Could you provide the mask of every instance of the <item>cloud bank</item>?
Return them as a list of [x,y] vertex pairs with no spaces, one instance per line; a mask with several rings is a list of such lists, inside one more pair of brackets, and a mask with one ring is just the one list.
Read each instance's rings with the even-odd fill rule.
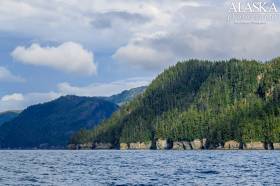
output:
[[260,60],[265,60],[273,58],[279,55],[280,39],[280,20],[266,24],[232,24],[227,21],[227,14],[231,5],[231,0],[222,1],[192,0],[177,0],[171,1],[167,0],[151,1],[147,0],[135,1],[120,0],[116,1],[108,0],[101,1],[85,0],[81,2],[76,0],[66,2],[53,0],[47,1],[25,0],[0,0],[0,31],[20,33],[46,41],[53,41],[61,43],[75,39],[76,42],[92,47],[95,52],[105,53],[112,56],[119,64],[124,64],[124,68],[130,68],[127,66],[135,66],[147,70],[159,71],[181,59],[199,58],[204,59],[226,59],[234,57],[239,58],[252,58]]

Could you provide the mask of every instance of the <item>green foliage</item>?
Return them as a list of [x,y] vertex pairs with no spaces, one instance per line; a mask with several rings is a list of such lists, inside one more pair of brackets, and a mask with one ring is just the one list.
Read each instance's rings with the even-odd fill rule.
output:
[[191,60],[184,62],[180,62],[161,73],[147,88],[143,95],[139,96],[129,103],[122,107],[120,111],[116,113],[109,119],[95,129],[87,131],[86,135],[76,135],[76,142],[93,141],[105,141],[110,142],[116,145],[120,142],[132,142],[154,140],[160,138],[168,139],[172,141],[191,140],[198,138],[207,138],[207,143],[208,147],[213,147],[218,146],[229,140],[236,140],[243,143],[253,141],[261,141],[269,143],[274,142],[280,142],[280,81],[280,57],[266,63],[262,63],[255,61],[240,60],[232,59],[228,61],[215,62],[205,61]]

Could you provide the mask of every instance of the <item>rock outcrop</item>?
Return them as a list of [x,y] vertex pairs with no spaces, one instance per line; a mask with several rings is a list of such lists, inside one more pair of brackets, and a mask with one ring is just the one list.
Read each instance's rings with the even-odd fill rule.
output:
[[186,141],[175,141],[177,142],[173,142],[173,144],[172,149],[175,150],[191,150],[192,148],[190,142]]
[[99,150],[106,149],[112,149],[113,147],[111,143],[94,143],[93,148],[98,150],[99,148]]
[[78,149],[83,150],[88,150],[93,149],[93,143],[85,143],[83,144],[79,144],[77,145]]
[[244,149],[249,150],[265,150],[265,144],[262,142],[249,142],[251,143],[246,143]]
[[280,150],[280,143],[273,143],[273,146],[274,150]]
[[153,142],[138,142],[134,143],[129,143],[129,149],[134,150],[146,150],[151,149],[152,143]]
[[[201,140],[200,139],[196,139],[190,142],[186,141],[176,141],[172,143],[167,140],[163,139],[158,139],[156,142],[156,149],[159,150],[165,150],[169,149],[176,150],[192,150],[205,149],[205,144],[206,140],[205,139]],[[93,149],[97,150],[106,149],[111,149],[115,147],[110,143],[86,143],[84,144],[71,144],[67,145],[67,148],[71,150],[88,150]],[[248,150],[266,150],[264,149],[271,150],[280,150],[280,143],[275,143],[268,144],[262,143],[264,142],[256,141],[258,142],[253,142],[247,143],[243,145],[243,149]],[[152,142],[150,141],[148,142],[125,143],[120,143],[120,150],[147,150],[152,149]],[[230,140],[230,141],[225,142],[224,146],[219,146],[212,149],[236,150],[241,149],[241,147],[240,143],[234,140]]]
[[173,142],[173,146],[172,149],[175,150],[185,150],[183,142]]
[[201,139],[196,139],[192,141],[191,144],[192,149],[196,150],[201,149],[203,149],[204,148],[206,143],[206,139],[200,140]]
[[169,145],[168,140],[164,139],[158,139],[156,142],[156,149],[161,150],[169,149],[170,147],[170,143]]
[[230,141],[225,142],[224,146],[224,150],[225,149],[235,150],[240,149],[240,143],[234,140],[230,140]]
[[126,143],[120,143],[120,150],[128,150],[128,144]]

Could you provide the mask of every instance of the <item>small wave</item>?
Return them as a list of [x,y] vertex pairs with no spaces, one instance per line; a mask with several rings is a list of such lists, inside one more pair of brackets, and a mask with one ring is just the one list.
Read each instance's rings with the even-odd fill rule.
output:
[[206,174],[219,174],[220,172],[213,170],[205,170],[203,171],[199,171],[199,173]]

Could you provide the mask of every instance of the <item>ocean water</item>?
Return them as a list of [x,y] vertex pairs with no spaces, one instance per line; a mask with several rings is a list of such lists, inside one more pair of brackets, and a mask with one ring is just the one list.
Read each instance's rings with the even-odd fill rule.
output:
[[0,152],[0,185],[228,185],[280,185],[280,151],[176,151],[123,151],[111,150],[89,151],[51,150],[4,150]]

